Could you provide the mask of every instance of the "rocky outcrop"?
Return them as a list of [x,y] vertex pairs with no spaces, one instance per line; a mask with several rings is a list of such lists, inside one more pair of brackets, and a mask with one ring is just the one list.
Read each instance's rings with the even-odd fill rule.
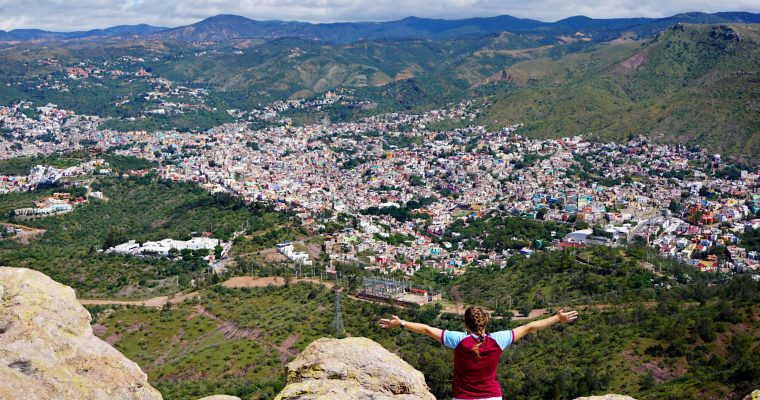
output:
[[616,394],[607,394],[605,395],[585,397],[576,398],[575,400],[637,400],[629,396]]
[[310,344],[302,353],[287,366],[287,385],[275,400],[346,399],[387,400],[401,400],[436,399],[429,391],[423,375],[396,355],[391,353],[374,341],[358,337],[342,339],[319,339]]
[[[162,400],[161,394],[148,384],[146,375],[137,364],[129,360],[118,351],[94,335],[90,324],[91,316],[78,302],[73,289],[58,283],[41,273],[30,269],[0,267],[0,399],[93,400]],[[241,400],[237,397],[218,395],[199,400]]]
[[90,323],[91,315],[78,303],[73,289],[58,283],[41,273],[32,270],[0,267],[0,383],[0,399],[141,399],[158,400],[162,398],[159,392],[148,384],[146,376],[136,364],[125,357],[118,351],[94,335]]

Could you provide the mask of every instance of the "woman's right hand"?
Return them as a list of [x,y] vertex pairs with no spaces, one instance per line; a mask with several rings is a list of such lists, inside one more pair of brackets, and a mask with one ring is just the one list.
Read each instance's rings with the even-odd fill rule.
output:
[[401,325],[402,321],[398,316],[394,315],[393,315],[391,319],[381,319],[380,318],[379,323],[382,328],[394,327],[397,327]]

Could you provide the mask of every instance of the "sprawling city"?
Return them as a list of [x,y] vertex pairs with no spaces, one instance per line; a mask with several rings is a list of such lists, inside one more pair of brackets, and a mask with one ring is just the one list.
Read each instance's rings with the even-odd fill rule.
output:
[[[0,399],[199,399],[221,394],[231,399],[479,399],[483,398],[568,399],[754,399],[760,388],[760,70],[760,15],[752,12],[680,13],[666,18],[531,20],[506,16],[465,19],[410,18],[387,22],[310,23],[254,20],[225,13],[174,29],[142,24],[87,31],[0,30],[0,296]],[[478,363],[490,363],[492,378],[475,377]]]

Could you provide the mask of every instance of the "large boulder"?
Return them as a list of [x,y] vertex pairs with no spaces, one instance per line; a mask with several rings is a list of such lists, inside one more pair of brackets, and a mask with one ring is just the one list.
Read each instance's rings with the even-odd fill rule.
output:
[[161,400],[161,394],[148,384],[146,375],[137,364],[129,360],[118,351],[94,335],[90,324],[91,316],[76,299],[74,290],[56,282],[40,272],[27,269],[0,267],[0,383],[0,399],[101,399],[106,400],[129,399]]
[[313,342],[287,366],[287,385],[275,400],[312,399],[412,400],[425,399],[436,399],[429,391],[423,375],[397,356],[370,339],[355,337],[357,338],[335,339],[322,338]]
[[760,400],[760,390],[754,390],[754,391],[747,395],[744,399],[745,400]]

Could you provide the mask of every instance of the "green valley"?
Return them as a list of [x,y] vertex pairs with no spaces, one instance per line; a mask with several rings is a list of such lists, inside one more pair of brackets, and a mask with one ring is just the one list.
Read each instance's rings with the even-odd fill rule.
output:
[[[16,83],[0,89],[0,104],[29,99],[40,105],[49,102],[80,113],[112,118],[101,123],[102,128],[122,130],[202,130],[234,120],[224,110],[254,108],[263,103],[290,98],[313,98],[331,90],[346,88],[356,91],[357,99],[378,104],[370,111],[345,110],[340,108],[299,111],[291,116],[295,123],[316,123],[327,117],[338,122],[395,110],[425,110],[470,98],[488,105],[479,121],[493,129],[522,122],[525,135],[545,138],[580,134],[608,141],[643,135],[662,142],[698,145],[747,160],[758,154],[757,132],[759,127],[757,74],[760,68],[757,52],[760,36],[757,25],[677,25],[666,28],[652,38],[622,36],[610,41],[591,40],[587,37],[555,36],[538,31],[428,40],[417,39],[364,41],[346,44],[319,43],[294,37],[269,40],[234,39],[194,46],[182,42],[166,41],[105,42],[101,47],[74,42],[55,49],[23,43],[0,50],[5,56],[0,65],[0,75]],[[67,82],[63,66],[83,61],[94,66],[104,63],[131,78],[89,78]],[[148,114],[159,104],[145,96],[159,85],[171,87],[172,95],[158,98],[180,105],[180,113]],[[46,76],[60,81],[61,90],[36,90]],[[41,62],[54,57],[55,63]]]
[[[130,240],[138,241],[188,238],[192,232],[210,232],[217,238],[229,240],[234,232],[243,230],[247,222],[251,222],[268,211],[266,207],[246,206],[236,199],[226,195],[212,195],[193,184],[160,181],[151,175],[139,178],[97,178],[91,187],[104,193],[108,200],[96,200],[68,214],[34,219],[9,218],[14,222],[45,231],[43,236],[27,245],[14,241],[0,241],[0,264],[7,266],[29,267],[42,271],[75,288],[81,297],[134,297],[173,293],[190,286],[192,279],[200,279],[208,265],[202,260],[172,262],[166,259],[103,254],[98,250]],[[12,208],[28,206],[31,202],[62,189],[52,188],[47,190],[0,195],[0,211],[6,221]]]
[[[340,397],[362,392],[445,399],[497,396],[499,386],[505,399],[565,399],[619,393],[641,400],[742,400],[760,384],[760,12],[686,13],[646,19],[621,8],[622,18],[600,19],[578,16],[547,22],[505,15],[455,20],[410,17],[395,21],[320,23],[255,19],[225,13],[171,29],[142,24],[62,32],[28,29],[0,30],[0,274],[0,398],[22,398],[33,385],[42,398],[106,398],[137,392],[141,400],[193,400],[221,393],[249,400]],[[158,15],[175,24],[221,8],[230,0],[194,5],[190,14],[167,0]],[[366,379],[300,360],[313,357],[356,361],[340,371],[371,371]],[[509,337],[483,338],[482,327],[493,333],[532,323],[503,354],[495,352]],[[474,339],[399,321],[391,316],[452,331],[472,330]],[[455,336],[462,340],[456,370],[450,345]],[[320,383],[347,394],[324,396]],[[332,337],[364,337],[368,340],[314,341]],[[294,14],[305,7],[296,0],[287,3]],[[652,5],[647,15],[670,13]],[[344,15],[314,15],[315,21]],[[386,383],[384,372],[399,373]],[[118,13],[136,8],[130,1]]]

